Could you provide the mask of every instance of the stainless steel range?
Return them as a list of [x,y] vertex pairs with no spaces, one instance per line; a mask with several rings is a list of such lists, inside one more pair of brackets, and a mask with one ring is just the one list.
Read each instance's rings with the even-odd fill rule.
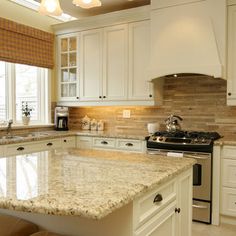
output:
[[177,156],[181,157],[194,158],[197,162],[193,167],[193,220],[210,224],[211,222],[212,200],[212,165],[213,141],[221,137],[218,133],[214,132],[176,131],[174,132],[162,131],[164,132],[157,132],[151,136],[147,138],[147,152],[150,154],[158,154],[170,156]]

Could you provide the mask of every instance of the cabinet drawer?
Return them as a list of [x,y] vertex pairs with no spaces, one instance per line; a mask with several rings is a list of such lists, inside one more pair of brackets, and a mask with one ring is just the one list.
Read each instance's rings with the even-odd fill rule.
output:
[[142,152],[142,141],[140,140],[132,140],[122,139],[118,139],[117,142],[117,148],[120,149],[124,150],[133,151]]
[[41,149],[41,145],[38,143],[33,144],[31,143],[20,143],[18,144],[14,144],[10,145],[12,144],[6,146],[5,149],[5,156],[8,156],[19,155],[36,151]]
[[223,159],[222,162],[222,182],[223,186],[228,187],[235,187],[236,189],[236,160],[227,159]]
[[114,149],[116,146],[116,139],[112,138],[95,138],[97,137],[93,138],[93,147],[96,148]]
[[169,204],[176,199],[176,183],[175,181],[171,181],[159,189],[151,191],[138,199],[134,201],[134,228],[136,229],[142,225],[146,222],[160,211]]
[[66,138],[62,138],[62,147],[65,148],[71,148],[76,147],[76,137],[64,137]]
[[80,136],[82,137],[77,137],[77,148],[84,149],[91,149],[92,147],[92,137]]
[[232,216],[236,216],[236,189],[229,188],[223,187],[222,190],[222,197],[221,212],[222,214]]
[[41,142],[41,148],[42,146],[41,150],[48,150],[57,148],[61,148],[62,147],[61,140],[62,139],[54,139],[52,140],[46,140],[43,142]]
[[236,147],[232,146],[224,146],[223,149],[222,157],[228,159],[235,159],[236,161]]

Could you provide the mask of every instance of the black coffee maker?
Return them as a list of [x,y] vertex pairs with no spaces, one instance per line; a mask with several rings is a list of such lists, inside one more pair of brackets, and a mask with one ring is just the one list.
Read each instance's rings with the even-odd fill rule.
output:
[[56,107],[55,110],[55,129],[58,131],[66,131],[68,130],[69,112],[68,107]]

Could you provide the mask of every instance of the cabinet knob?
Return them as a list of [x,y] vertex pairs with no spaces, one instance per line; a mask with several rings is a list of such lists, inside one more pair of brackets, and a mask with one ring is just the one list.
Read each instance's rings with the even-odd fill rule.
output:
[[79,97],[76,97],[76,99],[79,99]]
[[17,151],[22,151],[26,148],[22,147],[19,147],[18,146]]
[[153,203],[157,203],[162,201],[163,199],[162,195],[161,194],[157,194],[154,199]]
[[106,145],[109,143],[106,141],[102,141],[101,144]]
[[103,96],[99,96],[100,100],[102,97]]
[[152,98],[152,94],[150,94],[149,97]]
[[47,143],[47,146],[53,146],[53,143],[49,142],[51,143]]
[[64,143],[68,142],[66,141],[68,140],[63,140]]
[[179,214],[181,210],[180,208],[175,208],[175,213],[178,213]]
[[228,96],[231,96],[232,95],[230,91],[228,94]]
[[106,96],[103,96],[103,98],[106,98]]
[[125,145],[129,147],[133,146],[133,144],[131,143],[126,143]]

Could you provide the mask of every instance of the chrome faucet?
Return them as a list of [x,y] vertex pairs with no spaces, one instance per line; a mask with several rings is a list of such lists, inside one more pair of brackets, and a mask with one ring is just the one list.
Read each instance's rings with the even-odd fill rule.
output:
[[7,132],[6,136],[9,137],[13,136],[12,135],[12,128],[13,120],[11,119],[9,120],[8,120],[6,132]]

